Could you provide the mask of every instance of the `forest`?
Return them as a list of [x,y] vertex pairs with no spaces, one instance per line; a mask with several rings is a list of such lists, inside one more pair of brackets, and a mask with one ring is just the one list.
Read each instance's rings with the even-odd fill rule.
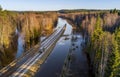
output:
[[12,11],[2,10],[2,9],[1,7],[0,14],[0,68],[1,68],[7,65],[12,61],[15,59],[15,55],[17,51],[18,41],[18,37],[22,35],[25,42],[24,51],[27,50],[39,42],[40,42],[40,36],[49,35],[53,32],[53,29],[57,23],[57,13],[55,12],[33,12],[29,11],[25,12],[24,11],[20,12]]
[[72,10],[74,11],[68,10],[63,10],[51,12],[30,12],[32,11],[26,12],[22,12],[12,11],[2,10],[2,8],[0,8],[0,68],[4,67],[5,66],[11,62],[15,58],[15,54],[17,50],[17,43],[18,35],[16,35],[16,29],[22,34],[24,35],[25,43],[25,50],[26,50],[30,48],[34,45],[38,43],[39,39],[40,36],[49,35],[52,33],[54,28],[57,23],[58,16],[59,17],[61,17],[65,19],[76,26],[78,31],[82,33],[83,36],[85,41],[84,46],[84,51],[87,55],[89,62],[90,69],[95,77],[120,77],[120,14],[119,10],[113,9],[115,10],[77,10],[79,11]]
[[93,76],[98,77],[120,77],[120,21],[119,10],[118,12],[115,8],[114,10],[106,11],[99,11],[81,12],[67,11],[67,13],[62,12],[60,17],[67,19],[69,22],[74,24],[77,28],[83,34],[85,42],[83,51],[88,55],[88,57],[90,69],[91,72],[92,70]]

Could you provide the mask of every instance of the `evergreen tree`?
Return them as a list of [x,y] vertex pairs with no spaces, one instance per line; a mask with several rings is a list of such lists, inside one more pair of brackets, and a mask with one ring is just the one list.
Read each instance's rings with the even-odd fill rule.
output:
[[112,65],[113,70],[110,77],[120,77],[120,28],[118,29],[116,29],[115,34],[115,41],[116,39],[115,44],[115,49],[114,53],[115,57],[114,60],[115,58],[114,62],[113,67]]
[[94,52],[94,64],[96,65],[93,65],[97,67],[94,68],[96,72],[96,77],[98,74],[99,69],[100,70],[99,66],[100,68],[101,56],[102,55],[101,50],[102,45],[103,31],[101,25],[101,19],[99,15],[98,16],[96,22],[95,29],[92,35],[92,41],[91,41]]
[[120,54],[120,28],[118,28],[117,30],[116,28],[115,34],[115,38],[118,44],[118,49]]
[[[101,38],[102,38],[103,32],[101,25],[101,21],[100,16],[98,16],[95,27],[95,29],[92,35],[92,41],[93,43],[98,44],[99,43]],[[96,45],[95,44],[95,46],[96,46]]]

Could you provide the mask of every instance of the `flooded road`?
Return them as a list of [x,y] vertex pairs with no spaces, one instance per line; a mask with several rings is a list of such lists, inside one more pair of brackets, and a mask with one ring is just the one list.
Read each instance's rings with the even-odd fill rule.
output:
[[[35,76],[36,77],[60,77],[61,73],[63,69],[63,67],[65,63],[66,57],[69,55],[70,51],[70,50],[72,47],[72,43],[74,42],[75,46],[74,44],[75,47],[73,47],[74,48],[76,49],[73,51],[72,52],[72,56],[71,61],[69,65],[70,65],[68,69],[70,69],[69,74],[70,72],[70,77],[88,77],[88,67],[86,55],[82,52],[82,48],[81,44],[83,41],[83,39],[81,35],[79,34],[72,34],[72,27],[69,23],[68,24],[66,20],[59,18],[58,21],[57,28],[59,28],[59,26],[64,26],[62,25],[66,24],[66,28],[67,27],[65,32],[64,33],[64,34],[59,40],[56,44],[52,52],[48,57],[45,62],[46,63],[43,63],[38,71]],[[75,40],[77,41],[72,41],[72,36],[76,36],[77,38],[77,40]]]
[[55,47],[52,52],[43,65],[41,65],[40,69],[36,75],[35,77],[56,77],[60,75],[61,71],[61,69],[64,63],[64,58],[65,60],[67,53],[68,55],[70,44],[70,40],[65,40],[64,42],[64,37],[62,37],[57,43]]

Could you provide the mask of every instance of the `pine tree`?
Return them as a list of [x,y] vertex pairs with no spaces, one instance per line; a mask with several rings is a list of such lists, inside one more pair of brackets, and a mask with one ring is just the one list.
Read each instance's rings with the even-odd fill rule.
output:
[[118,28],[117,30],[116,28],[115,34],[115,38],[117,42],[118,46],[119,54],[120,52],[120,28]]
[[98,68],[100,67],[101,58],[102,52],[101,53],[102,44],[102,40],[104,32],[103,31],[101,25],[101,19],[99,15],[98,16],[98,17],[96,21],[95,29],[92,35],[92,41],[91,41],[94,52],[93,57],[94,55],[94,65],[95,63],[94,67],[95,65],[96,77],[98,75],[98,71],[102,69]]
[[99,15],[96,22],[96,24],[95,29],[92,36],[92,40],[94,43],[95,39],[97,42],[101,37],[101,36],[103,33],[101,25],[101,20]]
[[110,77],[120,77],[120,28],[118,29],[116,29],[115,34],[115,49],[114,53],[115,57],[114,63],[112,67],[113,70]]

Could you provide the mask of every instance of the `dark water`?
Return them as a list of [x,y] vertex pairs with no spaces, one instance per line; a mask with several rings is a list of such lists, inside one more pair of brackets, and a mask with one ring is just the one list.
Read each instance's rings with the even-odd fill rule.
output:
[[[25,40],[25,35],[21,33],[16,29],[16,35],[18,35],[18,42],[17,40],[18,44],[17,49],[16,58],[18,58],[24,53],[25,47],[25,42],[24,38]],[[45,39],[47,37],[43,36],[45,37],[42,37],[38,40],[42,40],[41,41]]]
[[16,58],[20,57],[23,53],[24,51],[24,47],[25,43],[24,36],[23,34],[18,33],[18,45],[17,49]]
[[18,45],[17,49],[16,58],[20,57],[23,53],[24,51],[25,40],[24,39],[24,34],[20,33],[16,28],[16,35],[18,35]]
[[[67,28],[64,34],[65,35],[70,35],[68,36],[64,36],[60,38],[60,39],[57,43],[51,54],[49,55],[45,62],[46,63],[43,63],[38,71],[35,76],[36,77],[60,77],[61,72],[64,64],[64,62],[69,53],[69,50],[72,46],[72,42],[74,41],[71,41],[72,35],[72,28],[70,24],[67,23],[67,21],[60,18],[59,17],[58,26],[56,27],[63,26],[65,24],[67,24]],[[73,34],[75,36],[77,36],[77,40],[73,42],[75,43],[75,47],[72,47],[75,48],[75,49],[73,53],[73,58],[74,58],[71,64],[70,65],[71,75],[70,77],[88,77],[88,67],[86,55],[82,52],[81,42],[82,44],[83,40],[83,39],[81,35],[79,34]],[[77,49],[76,47],[77,45],[78,47]],[[66,41],[65,39],[67,37]]]
[[64,35],[69,35],[67,40],[66,41],[64,36],[60,38],[58,42],[57,42],[55,47],[52,52],[49,56],[45,62],[38,71],[35,76],[36,77],[58,77],[60,75],[64,62],[65,59],[69,51],[71,43],[71,39],[69,38],[71,38],[72,28],[70,24],[69,24],[64,20],[60,18],[58,20],[57,28],[59,28],[59,26],[65,26],[63,25],[67,24],[67,28],[65,32],[64,31]]
[[[17,49],[16,58],[20,57],[24,52],[24,47],[25,49],[24,45],[25,47],[25,40],[24,39],[25,35],[19,32],[17,28],[16,31],[16,35],[18,35],[18,44]],[[71,25],[70,25],[64,20],[60,18],[59,17],[57,27],[55,28],[59,28],[59,26],[64,26],[66,22],[67,26],[68,24],[67,29],[64,34],[71,34],[72,31],[70,30],[72,30],[71,27],[72,29]],[[45,37],[41,37],[40,40],[43,41],[41,40],[45,39]]]
[[71,76],[70,77],[89,77],[88,74],[89,76],[89,72],[88,69],[89,71],[88,63],[86,55],[82,50],[82,48],[81,44],[83,41],[83,37],[79,34],[74,34],[74,37],[77,37],[77,40],[71,42],[75,45],[72,45],[71,48],[75,50],[72,50],[71,60],[69,69],[70,71]]
[[56,77],[60,75],[61,71],[61,69],[64,63],[64,58],[65,60],[67,53],[68,55],[70,44],[70,39],[68,40],[64,40],[64,37],[61,37],[61,38],[57,43],[55,47],[50,55],[45,62],[41,67],[37,74],[36,73],[35,77]]

